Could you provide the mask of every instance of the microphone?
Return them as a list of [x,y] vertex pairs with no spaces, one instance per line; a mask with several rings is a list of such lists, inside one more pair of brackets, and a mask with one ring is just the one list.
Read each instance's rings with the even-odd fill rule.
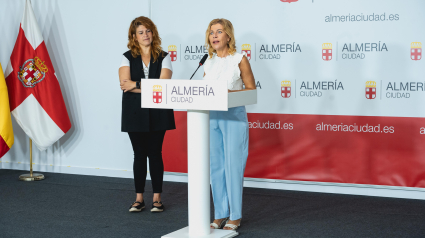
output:
[[205,54],[199,63],[199,66],[198,67],[193,74],[190,79],[191,80],[201,65],[202,66],[204,64],[208,57],[208,54]]

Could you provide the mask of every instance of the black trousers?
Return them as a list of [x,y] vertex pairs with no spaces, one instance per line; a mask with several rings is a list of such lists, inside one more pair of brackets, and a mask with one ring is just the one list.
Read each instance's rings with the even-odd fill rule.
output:
[[136,193],[144,193],[147,171],[147,157],[149,157],[149,170],[150,172],[153,190],[153,193],[162,193],[162,189],[164,168],[163,164],[162,155],[162,147],[165,134],[165,130],[163,131],[139,132],[128,132],[132,145],[134,152],[134,157],[133,170]]

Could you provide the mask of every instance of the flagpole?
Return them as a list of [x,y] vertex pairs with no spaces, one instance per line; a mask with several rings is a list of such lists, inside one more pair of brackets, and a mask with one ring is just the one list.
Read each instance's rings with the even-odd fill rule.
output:
[[43,180],[45,175],[37,173],[33,173],[33,168],[32,151],[32,142],[31,138],[29,139],[30,145],[30,174],[24,174],[19,176],[19,179],[23,181],[34,181]]
[[32,140],[31,138],[29,139],[30,143],[30,175],[32,178],[33,174],[33,169],[32,154]]

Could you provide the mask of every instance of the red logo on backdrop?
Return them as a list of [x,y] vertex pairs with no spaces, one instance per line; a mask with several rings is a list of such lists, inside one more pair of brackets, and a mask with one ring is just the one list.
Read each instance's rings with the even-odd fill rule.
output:
[[248,59],[249,61],[251,58],[251,45],[249,44],[243,44],[242,47],[242,53],[245,52]]
[[40,82],[45,78],[45,74],[48,70],[48,69],[42,61],[37,57],[33,58],[35,59],[29,59],[25,61],[23,65],[19,67],[18,76],[18,78],[22,83],[24,87],[33,88],[36,84]]
[[365,95],[367,99],[375,99],[376,97],[376,82],[374,81],[367,81],[366,84],[366,90]]
[[289,98],[291,95],[291,82],[289,81],[281,81],[281,96],[284,98]]
[[421,42],[412,42],[411,45],[411,59],[417,61],[415,60],[420,60],[422,57],[422,47]]
[[154,85],[153,88],[153,102],[156,103],[161,103],[162,101],[162,86],[158,85]]
[[168,48],[168,52],[170,56],[171,60],[172,62],[173,60],[173,62],[177,60],[177,49],[176,45],[169,45]]
[[322,46],[322,59],[326,61],[330,61],[332,58],[332,44],[330,43],[323,43]]
[[293,2],[297,2],[299,0],[280,0],[281,2],[285,2],[289,3]]

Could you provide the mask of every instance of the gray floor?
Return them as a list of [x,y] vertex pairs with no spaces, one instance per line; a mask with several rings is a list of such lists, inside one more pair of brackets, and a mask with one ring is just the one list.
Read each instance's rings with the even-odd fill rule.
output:
[[[20,182],[18,176],[27,171],[6,170],[0,169],[0,237],[103,237],[158,237],[187,226],[187,184],[183,183],[165,182],[164,187],[163,200],[167,211],[159,214],[153,214],[146,210],[140,213],[129,213],[127,209],[134,199],[133,184],[131,179],[45,173],[46,180],[36,182]],[[244,216],[239,237],[357,237],[425,237],[425,201],[329,194],[244,188]],[[151,205],[152,192],[149,181],[145,195],[147,206]]]

